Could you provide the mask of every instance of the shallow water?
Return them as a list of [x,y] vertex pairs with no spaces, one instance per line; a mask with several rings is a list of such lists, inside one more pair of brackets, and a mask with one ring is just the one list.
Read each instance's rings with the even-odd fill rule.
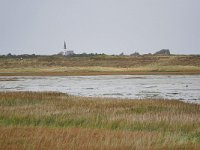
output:
[[134,98],[132,99],[153,98],[178,99],[189,102],[196,103],[200,103],[200,75],[113,75],[105,76],[65,76],[67,77],[60,76],[48,77],[50,76],[32,77],[16,77],[0,77],[0,91],[55,91],[72,94],[72,95],[87,96],[113,97],[122,98]]

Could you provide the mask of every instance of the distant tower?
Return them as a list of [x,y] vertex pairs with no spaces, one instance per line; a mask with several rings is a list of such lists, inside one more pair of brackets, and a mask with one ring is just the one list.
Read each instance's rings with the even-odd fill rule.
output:
[[65,40],[64,43],[64,50],[63,55],[67,56],[74,55],[75,54],[73,50],[71,50],[67,49]]
[[66,50],[66,42],[64,40],[64,50]]

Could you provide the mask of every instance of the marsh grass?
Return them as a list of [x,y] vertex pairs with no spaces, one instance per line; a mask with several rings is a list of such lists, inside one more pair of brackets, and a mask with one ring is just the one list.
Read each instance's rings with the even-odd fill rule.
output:
[[11,149],[15,147],[17,149],[73,149],[190,149],[196,149],[200,148],[200,106],[196,104],[190,104],[174,100],[125,100],[105,98],[96,98],[78,97],[60,93],[38,92],[0,92],[0,149]]
[[87,75],[110,74],[154,74],[152,73],[161,74],[165,73],[172,74],[200,74],[200,56],[155,56],[145,56],[135,57],[125,56],[121,57],[117,56],[102,56],[80,57],[75,57],[53,56],[42,56],[34,58],[28,58],[21,60],[14,58],[0,58],[0,75]]

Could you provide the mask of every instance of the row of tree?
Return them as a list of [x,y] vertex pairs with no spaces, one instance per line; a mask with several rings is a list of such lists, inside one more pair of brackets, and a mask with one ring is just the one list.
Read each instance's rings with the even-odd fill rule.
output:
[[[0,55],[1,59],[2,57],[15,58],[32,58],[40,56],[43,56],[41,55],[30,54],[14,55],[10,53],[6,54],[8,55]],[[82,54],[75,54],[66,56],[69,57],[83,57],[98,56],[106,56],[106,54],[102,53],[103,54],[93,53],[88,53],[90,54],[84,53],[80,53]],[[150,54],[144,54],[147,55],[170,55],[170,51],[167,49],[163,49],[153,54],[149,53]],[[130,54],[130,56],[136,56],[134,57],[141,56],[138,52],[137,52],[133,52],[135,53]],[[125,56],[125,55],[123,52],[118,55],[111,55],[114,56]],[[57,56],[61,55],[62,54],[57,54]]]

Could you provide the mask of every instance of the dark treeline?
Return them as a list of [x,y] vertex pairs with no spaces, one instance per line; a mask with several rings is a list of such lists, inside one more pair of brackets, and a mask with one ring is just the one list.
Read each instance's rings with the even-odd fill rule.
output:
[[[79,54],[67,55],[62,55],[58,54],[50,55],[44,55],[28,54],[22,54],[18,55],[9,53],[10,54],[4,55],[0,55],[0,58],[20,58],[18,59],[23,58],[29,58],[44,57],[50,57],[55,56],[70,57],[84,57],[99,56],[108,56],[107,54],[101,53],[103,54],[93,53],[88,53],[90,54],[84,53]],[[114,56],[116,55],[111,55]]]
[[17,55],[9,53],[6,55],[0,55],[0,58],[34,58],[37,57],[42,55],[29,54],[25,54]]
[[[75,53],[68,55],[64,55],[63,52],[60,52],[60,53],[52,55],[43,55],[29,54],[25,54],[17,55],[9,53],[6,55],[0,55],[1,59],[2,57],[11,58],[31,58],[45,56],[58,56],[73,57],[84,57],[99,56],[135,56],[133,57],[141,56],[143,56],[139,54],[141,53],[135,52],[129,55],[124,54],[123,52],[117,55],[118,54],[114,55],[115,54],[111,55],[110,55],[102,53],[98,54],[100,53],[84,53],[86,52],[79,54],[75,54]],[[146,54],[142,54],[145,55],[171,55],[169,50],[167,49],[163,49],[159,51],[157,51],[157,52],[153,54],[150,53]]]
[[[153,54],[150,53],[146,54],[141,54],[143,55],[139,54],[141,53],[135,52],[129,55],[124,54],[123,52],[117,55],[117,54],[110,55],[102,53],[87,53],[83,52],[85,53],[75,54],[76,53],[69,55],[64,55],[59,53],[59,54],[48,55],[44,55],[28,54],[22,54],[18,55],[9,53],[6,55],[0,55],[0,58],[16,58],[21,59],[28,58],[45,57],[52,57],[56,56],[63,57],[87,57],[98,56],[102,57],[111,56],[130,56],[134,57],[145,56],[151,56],[155,55],[164,56],[174,56],[174,54],[170,54],[170,51],[168,50],[162,49],[164,50],[157,51],[157,52]],[[194,56],[200,56],[198,55],[191,55]]]

